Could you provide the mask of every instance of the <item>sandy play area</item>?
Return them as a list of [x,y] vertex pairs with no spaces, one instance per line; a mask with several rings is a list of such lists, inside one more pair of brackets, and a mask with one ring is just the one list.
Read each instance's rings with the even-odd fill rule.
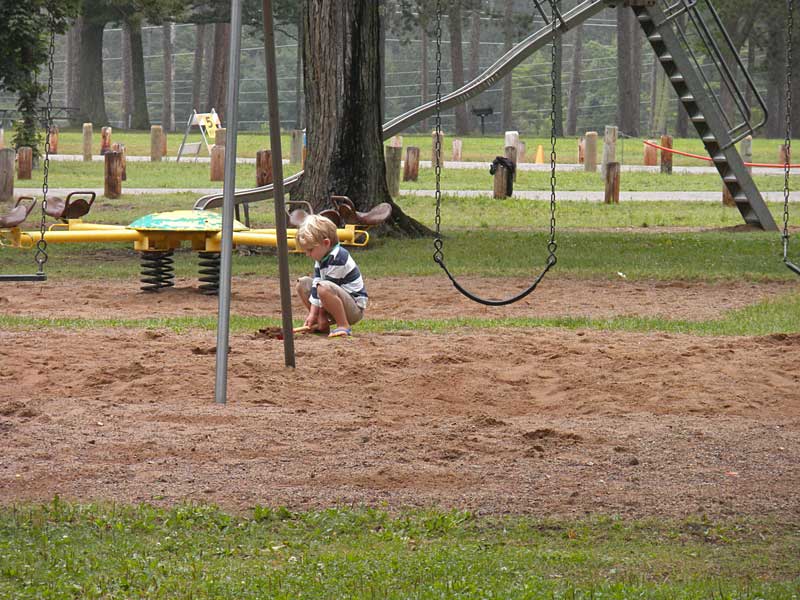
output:
[[[296,338],[297,370],[283,367],[283,342],[249,332],[231,336],[229,404],[213,404],[215,332],[105,328],[101,329],[0,330],[0,503],[50,500],[56,493],[69,500],[156,503],[205,502],[240,511],[257,504],[303,508],[344,505],[460,507],[484,513],[518,512],[545,515],[619,514],[624,516],[769,515],[795,520],[800,514],[800,335],[721,337],[550,329],[466,330],[444,334],[359,332],[350,340],[331,340],[310,334]],[[659,316],[677,319],[704,319],[797,289],[798,284],[583,281],[553,277],[523,303],[500,309],[483,308],[460,298],[441,277],[369,279],[371,319],[423,319],[486,316]],[[217,299],[198,294],[191,280],[178,280],[176,289],[152,296],[140,292],[136,282],[52,281],[42,284],[7,284],[0,291],[0,314],[130,318],[216,314]],[[232,304],[233,314],[278,316],[279,299],[275,280],[236,279]],[[510,286],[509,282],[475,279],[466,282],[483,293]]]

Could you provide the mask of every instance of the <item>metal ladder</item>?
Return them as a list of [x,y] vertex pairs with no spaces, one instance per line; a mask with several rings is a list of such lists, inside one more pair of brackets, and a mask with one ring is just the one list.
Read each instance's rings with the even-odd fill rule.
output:
[[[715,9],[709,0],[628,0],[646,36],[704,144],[706,149],[745,222],[768,231],[777,231],[778,227],[734,144],[765,124],[767,114],[765,104],[736,51]],[[745,92],[740,84],[742,80],[757,103],[762,117],[758,123],[753,124],[753,115]],[[732,106],[724,111],[720,96],[723,91],[729,95]]]

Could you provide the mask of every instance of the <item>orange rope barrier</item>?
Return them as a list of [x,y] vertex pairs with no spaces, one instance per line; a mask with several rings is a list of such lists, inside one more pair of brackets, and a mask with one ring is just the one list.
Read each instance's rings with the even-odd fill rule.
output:
[[[658,149],[664,151],[709,162],[712,162],[712,158],[690,153],[684,152],[670,148],[668,148],[647,140],[643,140],[644,144]],[[751,163],[750,163],[744,163],[745,166],[750,167],[779,168],[785,168],[784,164]],[[790,164],[789,168],[800,168],[800,164]]]

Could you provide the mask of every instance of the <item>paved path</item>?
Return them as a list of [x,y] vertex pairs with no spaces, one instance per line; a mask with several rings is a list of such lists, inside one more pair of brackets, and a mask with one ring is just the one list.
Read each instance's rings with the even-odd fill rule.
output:
[[[462,162],[445,161],[442,169],[479,169],[488,171],[491,166],[490,162]],[[716,169],[711,166],[674,166],[672,172],[676,174],[704,174],[717,173]],[[660,173],[660,166],[647,166],[631,164],[623,164],[621,170],[629,172],[641,172]],[[547,172],[550,168],[550,164],[518,163],[518,171],[538,171]],[[752,173],[760,175],[771,175],[782,176],[784,170],[777,168],[754,168]],[[50,156],[53,161],[83,161],[82,155],[66,155],[60,154]],[[557,169],[567,171],[584,171],[584,164],[558,164]],[[197,162],[206,164],[210,162],[210,157],[199,157],[195,160],[191,158],[184,158],[181,162],[188,163]],[[126,160],[133,162],[149,162],[150,158],[146,156],[127,156]],[[255,159],[238,157],[237,164],[255,164]],[[431,161],[420,161],[420,168],[431,168]],[[92,162],[102,162],[105,158],[100,155],[93,155]],[[175,157],[163,157],[163,162],[176,162]],[[289,165],[288,159],[283,159],[283,164]]]
[[[620,202],[641,201],[721,202],[721,192],[624,192],[620,193]],[[223,192],[221,188],[123,188],[123,195],[143,195],[183,193],[191,193],[199,197]],[[577,201],[600,202],[604,201],[604,193],[600,191],[557,191],[557,201]],[[541,200],[550,200],[550,190],[515,191],[513,197],[518,199]],[[444,190],[443,195],[453,197],[469,197],[492,196],[492,190]],[[762,192],[765,202],[783,202],[783,191]],[[402,194],[410,196],[433,197],[435,190],[401,190]],[[41,188],[15,188],[15,195],[41,195]],[[76,189],[51,188],[49,194],[63,197]],[[790,193],[790,203],[800,202],[800,191]],[[81,191],[94,191],[100,198],[103,194],[103,188],[82,188]],[[239,192],[245,188],[236,188]]]

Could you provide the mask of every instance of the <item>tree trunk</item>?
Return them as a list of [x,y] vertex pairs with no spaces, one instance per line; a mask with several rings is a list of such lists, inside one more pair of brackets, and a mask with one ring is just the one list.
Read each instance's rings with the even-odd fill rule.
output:
[[[421,104],[426,104],[428,101],[429,76],[428,67],[428,48],[429,40],[427,32],[424,25],[421,25]],[[421,130],[425,133],[427,133],[428,125],[428,119],[423,119],[420,124]]]
[[104,23],[90,23],[84,18],[81,25],[80,68],[80,93],[78,122],[90,122],[101,126],[109,122],[105,105],[105,94],[104,90],[102,56]]
[[480,53],[481,31],[481,13],[479,8],[474,8],[472,14],[470,36],[470,46],[469,69],[468,75],[471,81],[477,78],[480,72]]
[[207,29],[206,23],[196,24],[195,45],[192,73],[192,104],[191,109],[195,109],[202,113],[201,106],[202,82],[205,40]]
[[785,111],[786,107],[785,88],[786,81],[785,46],[785,23],[778,21],[773,21],[768,24],[769,32],[767,47],[767,55],[775,58],[767,62],[767,87],[765,100],[768,112],[768,119],[766,125],[766,135],[770,138],[783,138],[785,134]]
[[566,134],[572,136],[576,135],[577,131],[578,111],[579,101],[581,94],[582,60],[583,28],[581,24],[575,29],[572,61],[572,68],[570,81],[566,126]]
[[298,23],[297,51],[295,69],[296,76],[295,93],[295,129],[301,129],[304,127],[304,99],[302,73],[303,66],[301,45],[303,38],[303,21],[301,17]]
[[146,85],[144,66],[144,57],[141,24],[140,19],[135,19],[130,25],[131,53],[132,77],[133,103],[131,121],[131,129],[148,130],[150,126],[150,122],[147,104]]
[[[382,202],[391,202],[386,182],[382,135],[382,116],[378,100],[380,93],[380,37],[378,3],[355,0],[305,0],[303,58],[307,108],[307,140],[308,152],[305,172],[298,194],[317,210],[326,206],[331,195],[345,195],[351,198],[358,210],[365,211]],[[429,233],[428,229],[405,215],[399,207],[393,204],[393,216],[383,229],[392,233],[417,235]]]
[[[67,106],[80,110],[80,55],[81,41],[80,41],[82,17],[78,17],[70,29],[67,35],[68,42],[67,59],[66,86],[67,87],[66,96]],[[78,112],[74,113],[70,112],[68,116],[70,125],[74,127],[80,126],[81,122],[77,117]]]
[[127,129],[131,127],[133,108],[133,78],[131,54],[131,36],[130,25],[126,22],[122,23],[121,38],[121,67],[122,89],[122,120],[123,128]]
[[[513,130],[513,117],[512,112],[513,108],[512,95],[513,71],[503,78],[502,111],[501,126],[504,131]],[[513,12],[514,0],[506,0],[503,25],[504,35],[504,51],[507,52],[513,45]]]
[[[555,40],[555,75],[554,88],[555,104],[554,108],[555,116],[554,121],[555,137],[563,137],[564,133],[563,116],[562,72],[563,56],[563,37],[559,34]],[[561,2],[558,0],[556,4],[560,11]]]
[[618,105],[617,120],[620,130],[629,136],[639,136],[640,126],[641,47],[640,39],[638,33],[638,24],[631,9],[620,4],[617,8],[617,29],[618,33],[617,46],[618,72]]
[[209,81],[208,108],[214,108],[219,115],[221,120],[225,124],[226,100],[226,91],[228,75],[228,59],[230,40],[230,23],[216,23],[214,27],[214,34],[213,57],[211,69],[211,76]]
[[164,78],[162,105],[162,126],[165,132],[175,130],[174,122],[173,103],[173,83],[174,75],[173,52],[173,41],[175,29],[173,23],[165,23],[162,27],[162,38]]
[[[463,50],[462,37],[461,0],[456,0],[451,4],[448,22],[450,39],[450,49],[452,80],[452,90],[458,89],[464,86]],[[455,135],[464,135],[468,134],[470,129],[467,117],[466,107],[464,103],[460,103],[454,108],[455,118]]]

